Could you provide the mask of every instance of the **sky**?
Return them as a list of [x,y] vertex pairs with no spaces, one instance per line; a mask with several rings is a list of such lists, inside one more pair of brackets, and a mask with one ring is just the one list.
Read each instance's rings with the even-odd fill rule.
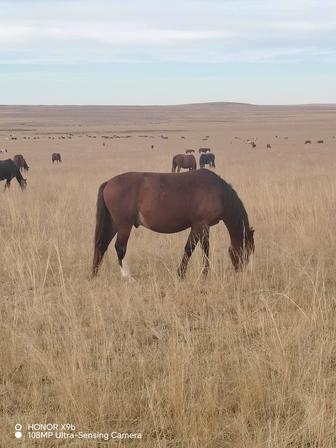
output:
[[336,103],[336,0],[18,0],[0,0],[0,104],[178,104],[217,101],[227,101],[269,104]]

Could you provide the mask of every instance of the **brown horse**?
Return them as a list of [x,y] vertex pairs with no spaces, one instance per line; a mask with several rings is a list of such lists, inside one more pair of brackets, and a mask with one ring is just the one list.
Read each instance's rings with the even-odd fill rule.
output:
[[247,262],[250,255],[254,250],[254,230],[250,227],[247,213],[242,202],[233,188],[221,178],[209,170],[204,169],[181,174],[131,172],[119,175],[102,184],[98,193],[94,253],[92,275],[96,275],[104,255],[110,243],[117,233],[115,248],[123,277],[129,275],[124,268],[123,260],[126,253],[128,240],[133,226],[137,228],[141,225],[155,232],[168,234],[182,231],[191,228],[178,273],[181,278],[185,276],[188,262],[199,240],[204,254],[203,274],[207,274],[209,267],[209,228],[223,220],[229,232],[231,240],[229,251],[232,263],[236,271],[240,270]]
[[195,157],[192,155],[180,154],[173,156],[172,167],[172,173],[176,172],[176,168],[178,173],[180,172],[181,168],[188,169],[190,170],[188,171],[196,170],[197,168],[197,163]]
[[62,162],[61,155],[60,153],[53,153],[52,156],[52,163],[57,162],[57,163],[61,163]]
[[29,167],[23,156],[24,155],[19,154],[17,155],[15,155],[13,159],[14,163],[16,164],[20,171],[24,170],[25,172],[29,171]]

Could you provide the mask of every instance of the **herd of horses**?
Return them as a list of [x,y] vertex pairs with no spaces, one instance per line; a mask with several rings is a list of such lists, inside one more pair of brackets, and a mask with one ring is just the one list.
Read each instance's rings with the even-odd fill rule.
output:
[[[125,257],[129,238],[132,228],[142,226],[155,232],[167,234],[179,232],[190,228],[190,232],[184,248],[184,253],[177,272],[181,279],[185,277],[189,260],[196,246],[200,243],[203,253],[203,266],[202,271],[205,277],[209,270],[209,228],[223,220],[230,236],[229,255],[234,268],[237,272],[245,266],[254,250],[254,230],[250,225],[246,210],[236,191],[219,176],[212,171],[204,169],[205,165],[215,168],[215,157],[209,148],[200,148],[200,158],[199,162],[201,169],[197,170],[197,164],[194,155],[187,150],[188,154],[179,154],[173,157],[172,173],[130,172],[116,176],[102,184],[98,191],[92,272],[92,277],[96,276],[105,253],[112,240],[116,235],[115,248],[122,276],[132,279],[125,263]],[[23,190],[27,184],[21,173],[30,169],[23,156],[20,154],[11,159],[0,161],[0,180],[6,180],[5,189],[9,188],[11,180],[15,177]],[[61,155],[57,153],[52,153],[52,163],[62,163]],[[181,168],[187,169],[189,172],[180,173]]]
[[[187,154],[178,154],[173,157],[172,164],[172,171],[173,173],[177,171],[179,173],[183,169],[187,169],[190,171],[197,170],[197,164],[195,156],[191,153],[195,153],[195,150],[191,149],[188,149],[184,152]],[[200,148],[199,151],[200,155],[199,162],[200,168],[205,168],[207,164],[211,168],[215,168],[215,155],[212,153],[210,148]]]
[[[13,159],[0,160],[0,181],[6,181],[4,190],[9,189],[12,179],[16,178],[22,190],[26,189],[27,183],[27,179],[23,178],[22,173],[23,171],[27,172],[29,171],[29,167],[25,159],[22,154],[18,154],[13,157]],[[58,163],[62,162],[61,155],[60,153],[52,153],[52,163],[56,162]],[[7,150],[2,150],[2,152],[7,152]]]

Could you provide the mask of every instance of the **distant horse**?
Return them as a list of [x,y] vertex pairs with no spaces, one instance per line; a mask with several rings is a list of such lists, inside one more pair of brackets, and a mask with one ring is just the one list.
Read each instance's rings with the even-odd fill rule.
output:
[[250,227],[247,213],[242,202],[233,188],[221,178],[207,169],[181,174],[130,172],[114,177],[100,186],[98,194],[92,275],[96,275],[104,255],[110,243],[117,233],[115,248],[123,277],[130,276],[123,262],[127,249],[128,240],[133,226],[137,228],[141,225],[155,232],[168,234],[182,231],[191,228],[181,263],[178,270],[178,274],[181,278],[185,278],[188,262],[199,240],[203,250],[204,258],[203,273],[207,275],[209,267],[209,228],[223,220],[229,232],[231,243],[229,250],[231,261],[236,271],[241,270],[248,261],[251,254],[254,250],[254,230]]
[[57,162],[57,163],[61,163],[62,162],[61,155],[60,153],[53,153],[52,156],[52,163]]
[[250,143],[252,147],[252,148],[256,148],[256,143],[252,141],[251,143],[250,141]]
[[311,140],[307,140],[306,139],[305,144],[311,144]]
[[202,153],[211,152],[211,149],[209,148],[199,148],[199,153]]
[[184,152],[187,154],[195,153],[195,150],[193,149],[188,149]]
[[27,184],[26,179],[23,178],[19,169],[12,159],[8,159],[7,160],[1,161],[0,162],[0,181],[5,180],[6,180],[6,182],[4,190],[5,190],[10,187],[10,183],[14,176],[17,180],[22,190],[26,187]]
[[317,143],[319,144],[323,144],[324,142],[324,140],[318,140]]
[[199,161],[200,167],[200,168],[204,168],[206,166],[204,165],[209,165],[209,167],[211,167],[215,168],[215,155],[212,153],[208,153],[210,154],[201,154]]
[[20,171],[24,170],[25,172],[29,171],[29,167],[23,156],[24,155],[18,154],[20,155],[15,155],[13,159],[14,163],[16,164]]
[[196,170],[197,168],[197,163],[195,157],[192,155],[180,154],[173,156],[172,167],[172,171],[173,173],[177,171],[179,173],[182,167],[184,169],[189,169],[189,171]]
[[268,143],[266,147],[266,149],[271,149],[271,144]]

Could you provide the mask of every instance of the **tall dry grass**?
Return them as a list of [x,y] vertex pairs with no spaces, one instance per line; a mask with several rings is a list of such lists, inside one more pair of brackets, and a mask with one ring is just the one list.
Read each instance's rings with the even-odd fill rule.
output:
[[150,153],[135,143],[103,149],[75,141],[67,143],[62,166],[51,166],[48,150],[37,144],[28,151],[31,168],[27,190],[23,195],[13,181],[12,191],[0,195],[0,270],[1,314],[0,350],[2,354],[0,396],[2,434],[0,443],[2,447],[106,446],[95,442],[83,442],[14,440],[14,423],[65,422],[76,424],[78,430],[100,432],[123,431],[142,432],[142,441],[108,442],[120,446],[162,447],[281,448],[334,448],[336,444],[335,426],[336,380],[336,269],[335,208],[336,204],[335,153],[333,148],[326,148],[323,157],[317,149],[284,148],[268,152],[252,152],[239,145],[217,152],[217,172],[234,185],[247,208],[252,225],[256,228],[256,253],[247,270],[239,275],[234,273],[227,256],[228,234],[222,223],[211,230],[211,273],[205,282],[200,275],[201,255],[198,248],[192,257],[186,281],[180,282],[176,273],[187,234],[159,235],[144,229],[135,230],[130,239],[127,258],[136,282],[131,284],[121,278],[112,244],[98,278],[91,282],[88,277],[91,263],[96,193],[100,183],[117,173],[128,170],[170,170],[171,145]]

